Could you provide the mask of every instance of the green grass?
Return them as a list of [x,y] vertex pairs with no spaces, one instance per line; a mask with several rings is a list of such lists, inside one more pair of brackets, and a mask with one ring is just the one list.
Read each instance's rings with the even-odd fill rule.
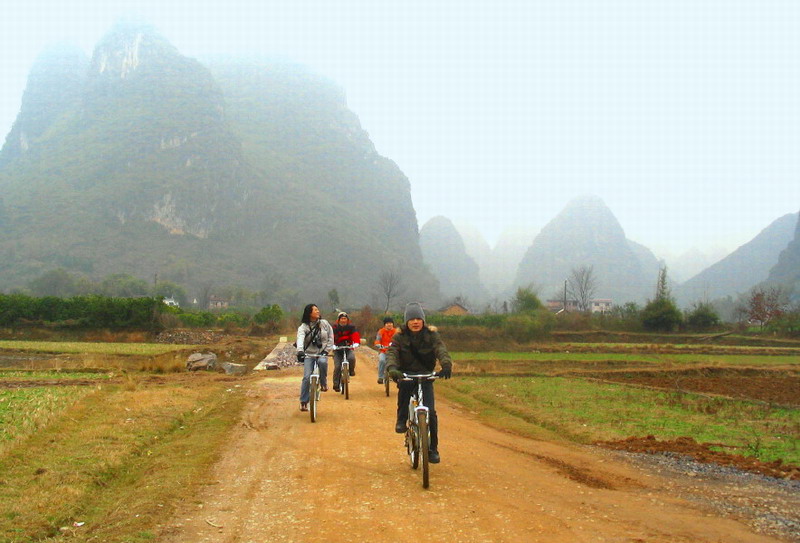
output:
[[0,344],[0,350],[74,354],[78,353],[118,355],[135,355],[152,356],[193,347],[192,345],[161,344],[143,343],[111,343],[87,342],[23,341],[3,340]]
[[527,431],[523,427],[539,428],[567,439],[586,443],[595,441],[620,439],[630,436],[653,435],[659,439],[672,439],[682,436],[689,436],[700,442],[716,443],[727,452],[755,456],[764,461],[780,459],[787,463],[800,464],[800,409],[774,408],[764,403],[712,398],[698,394],[649,390],[621,385],[598,383],[581,379],[542,376],[530,377],[464,377],[439,383],[444,395],[467,406],[494,424],[536,434],[535,430]]
[[0,452],[16,440],[24,439],[38,431],[56,418],[67,408],[92,390],[92,387],[40,387],[0,390]]
[[672,365],[720,365],[731,366],[746,365],[751,366],[796,365],[800,366],[800,354],[794,355],[732,354],[658,354],[636,353],[619,353],[599,352],[595,353],[579,352],[571,352],[567,349],[562,352],[459,352],[450,353],[455,362],[488,361],[495,361],[576,362],[604,362],[608,361],[633,364],[638,363]]

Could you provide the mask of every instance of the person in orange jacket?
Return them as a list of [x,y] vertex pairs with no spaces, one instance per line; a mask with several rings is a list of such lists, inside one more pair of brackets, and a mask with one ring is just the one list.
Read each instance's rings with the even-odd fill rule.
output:
[[385,374],[386,364],[386,353],[393,337],[397,330],[394,326],[393,317],[387,316],[383,320],[383,327],[378,330],[375,339],[374,345],[379,351],[378,377],[377,382],[379,384],[383,384],[385,379],[387,378]]

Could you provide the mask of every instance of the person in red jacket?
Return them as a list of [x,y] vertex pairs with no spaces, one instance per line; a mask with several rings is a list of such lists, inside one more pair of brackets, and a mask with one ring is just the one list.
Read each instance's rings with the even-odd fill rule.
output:
[[383,327],[378,330],[374,344],[375,348],[379,350],[378,378],[377,380],[378,384],[383,384],[385,379],[387,378],[385,374],[386,362],[386,354],[393,336],[397,331],[394,325],[393,317],[387,316],[383,320]]
[[351,324],[349,316],[346,312],[339,312],[336,323],[333,327],[334,339],[334,367],[333,378],[334,382],[333,389],[338,392],[340,388],[342,365],[345,355],[349,363],[349,375],[355,376],[355,370],[356,358],[353,349],[344,349],[340,350],[336,347],[345,346],[351,346],[356,349],[360,344],[360,335],[355,326]]

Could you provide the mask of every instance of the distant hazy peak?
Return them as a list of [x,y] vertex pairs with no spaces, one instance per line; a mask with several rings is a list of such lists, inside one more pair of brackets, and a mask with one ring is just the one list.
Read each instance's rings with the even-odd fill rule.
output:
[[141,22],[120,21],[98,42],[91,61],[90,73],[97,75],[101,74],[107,77],[117,77],[124,79],[139,68],[147,59],[158,55],[179,56],[178,50],[150,24]]

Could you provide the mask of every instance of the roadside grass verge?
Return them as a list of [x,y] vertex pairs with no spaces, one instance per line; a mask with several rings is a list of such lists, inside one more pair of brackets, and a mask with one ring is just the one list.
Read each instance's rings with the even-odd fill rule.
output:
[[[156,383],[131,380],[122,384],[106,384],[90,387],[55,387],[12,392],[30,393],[14,398],[15,410],[32,411],[38,403],[42,412],[50,411],[50,416],[40,415],[36,431],[21,434],[0,451],[0,540],[11,543],[70,540],[138,543],[158,539],[159,519],[169,518],[182,500],[206,482],[207,470],[218,457],[233,425],[238,421],[246,398],[242,388],[219,376],[183,376],[161,377]],[[55,396],[44,401],[33,392],[39,390]]]
[[69,354],[88,354],[152,356],[194,347],[193,345],[185,345],[150,343],[116,343],[82,342],[44,341],[32,341],[0,340],[0,350],[49,353],[56,354],[64,353]]
[[781,460],[785,463],[800,464],[800,409],[774,407],[764,403],[727,399],[677,391],[658,391],[590,381],[582,379],[539,375],[526,377],[491,377],[465,376],[437,383],[445,397],[462,404],[490,424],[537,438],[547,434],[582,443],[621,439],[631,436],[654,436],[659,439],[674,439],[685,435],[699,442],[713,443],[718,450],[755,457],[762,461]]

